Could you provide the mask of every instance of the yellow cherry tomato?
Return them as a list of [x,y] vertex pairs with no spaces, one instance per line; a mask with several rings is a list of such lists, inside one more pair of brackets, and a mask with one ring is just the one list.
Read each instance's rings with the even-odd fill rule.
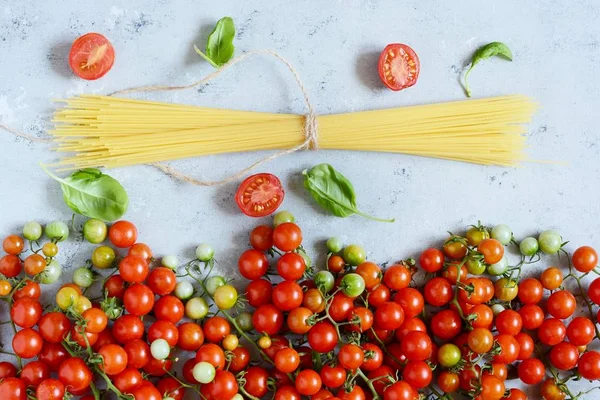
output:
[[91,260],[93,266],[99,269],[106,269],[110,267],[113,263],[115,259],[116,255],[114,250],[110,247],[106,246],[98,246],[93,252]]
[[74,305],[74,311],[81,315],[85,311],[91,308],[92,308],[92,304],[90,300],[86,297],[84,296],[80,296],[77,300]]
[[271,347],[272,342],[269,336],[262,336],[258,341],[258,346],[262,349],[266,349]]
[[47,244],[46,242],[42,248],[42,250],[43,254],[47,257],[55,257],[58,253],[58,247],[55,243],[49,242]]
[[60,288],[56,295],[56,304],[60,309],[65,310],[75,305],[79,299],[80,295],[77,290],[69,286]]
[[9,294],[12,290],[12,286],[10,282],[6,280],[1,280],[0,283],[0,296],[5,296]]
[[516,281],[508,278],[503,278],[496,281],[495,285],[495,295],[499,300],[504,301],[510,301],[514,300],[517,296],[518,292],[518,285]]
[[238,337],[236,335],[232,334],[227,334],[222,341],[222,346],[225,350],[229,351],[233,351],[234,349],[238,347],[239,341]]

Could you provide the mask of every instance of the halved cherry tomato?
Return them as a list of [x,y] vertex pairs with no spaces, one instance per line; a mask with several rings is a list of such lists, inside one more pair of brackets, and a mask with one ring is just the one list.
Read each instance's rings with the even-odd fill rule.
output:
[[80,77],[87,80],[95,80],[100,78],[106,74],[113,66],[115,57],[115,52],[113,47],[106,37],[97,33],[88,33],[75,40],[71,48],[69,56],[69,63],[74,73]]
[[269,215],[276,211],[283,201],[284,197],[284,191],[280,181],[276,176],[266,173],[261,173],[250,176],[242,182],[237,191],[235,197],[238,206],[244,214],[253,217],[261,217]]
[[392,90],[397,91],[407,88],[414,85],[418,78],[420,70],[420,63],[417,55],[412,48],[404,44],[396,43],[394,44],[389,44],[382,52],[379,59],[378,70],[380,78],[385,85]]

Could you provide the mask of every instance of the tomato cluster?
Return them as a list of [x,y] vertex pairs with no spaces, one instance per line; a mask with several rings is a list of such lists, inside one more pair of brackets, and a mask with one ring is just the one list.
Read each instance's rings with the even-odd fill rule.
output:
[[[73,271],[73,283],[65,283],[56,291],[54,306],[44,308],[40,302],[42,284],[55,282],[62,272],[57,260],[58,244],[70,235],[67,225],[53,222],[46,227],[47,242],[41,245],[42,226],[27,224],[23,237],[11,234],[3,242],[4,257],[0,258],[0,295],[10,306],[10,322],[16,330],[11,344],[17,363],[0,362],[0,397],[14,399],[62,399],[74,394],[85,400],[102,398],[105,392],[137,400],[182,399],[188,391],[205,400],[273,399],[417,399],[423,396],[447,400],[461,396],[477,400],[526,399],[525,392],[505,385],[511,375],[528,385],[540,384],[540,397],[548,400],[578,398],[567,385],[571,379],[600,380],[600,354],[592,348],[600,337],[593,308],[600,303],[600,278],[593,280],[585,290],[588,274],[597,273],[598,256],[592,247],[580,247],[570,257],[559,234],[551,230],[517,243],[507,226],[469,228],[464,236],[451,235],[439,248],[425,249],[417,261],[410,259],[384,267],[368,260],[361,245],[344,246],[338,238],[328,239],[326,269],[316,272],[302,245],[302,231],[288,211],[276,214],[273,226],[261,225],[250,232],[250,248],[241,253],[237,263],[240,274],[249,281],[241,296],[229,280],[214,273],[214,251],[208,243],[197,246],[195,259],[180,266],[175,255],[156,260],[150,247],[137,241],[138,231],[132,223],[122,220],[107,228],[103,222],[89,219],[83,227],[84,238],[96,245],[88,264]],[[540,261],[543,254],[559,253],[569,272],[550,266],[538,276],[521,277],[524,267]],[[103,295],[97,298],[88,298],[95,282],[101,284]],[[516,265],[509,265],[508,252],[522,254]],[[181,359],[182,377],[173,372]],[[576,313],[580,301],[587,313]]]
[[[256,310],[253,316],[253,328],[262,336],[258,341],[268,362],[274,366],[272,374],[278,381],[274,399],[299,399],[303,396],[320,399],[416,399],[425,394],[431,398],[452,398],[460,395],[476,400],[525,399],[527,394],[517,388],[507,388],[506,383],[509,374],[518,377],[526,386],[540,383],[541,397],[548,400],[576,398],[567,385],[570,379],[600,380],[600,353],[587,347],[600,336],[591,306],[600,302],[600,278],[592,282],[586,294],[582,285],[586,275],[595,270],[599,260],[593,248],[585,246],[575,251],[566,276],[557,267],[549,267],[538,277],[521,278],[523,267],[540,261],[542,254],[562,253],[570,261],[562,240],[556,231],[545,231],[537,238],[528,238],[521,245],[515,241],[508,227],[500,225],[491,230],[481,226],[470,227],[464,237],[453,235],[439,248],[429,248],[422,252],[417,263],[410,259],[384,268],[366,259],[365,251],[358,245],[343,246],[335,237],[328,241],[327,270],[314,273],[301,246],[301,230],[288,221],[273,228],[265,225],[254,228],[250,237],[252,248],[241,255],[238,265],[241,275],[252,281],[246,287],[247,300]],[[576,315],[577,296],[589,307],[589,315]],[[507,255],[512,250],[521,256],[517,264],[510,267]],[[268,255],[279,254],[275,263],[277,273],[269,268]],[[576,296],[567,289],[567,277],[575,283]],[[267,275],[279,276],[283,280],[278,283]]]

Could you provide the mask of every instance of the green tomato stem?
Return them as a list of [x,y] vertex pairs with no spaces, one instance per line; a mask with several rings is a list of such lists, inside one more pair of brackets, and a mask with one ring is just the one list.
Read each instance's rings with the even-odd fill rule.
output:
[[239,389],[242,394],[244,394],[244,396],[252,400],[260,400],[260,399],[248,393],[245,389],[243,385],[239,385]]
[[465,88],[465,90],[467,97],[471,97],[471,93],[468,81],[468,77],[474,66],[472,63],[470,67],[467,71],[464,78]]
[[[22,365],[22,360],[20,356],[16,356],[17,363],[19,371],[20,370],[21,370],[23,366]],[[17,332],[16,327],[13,321],[11,319],[11,325],[14,332],[15,335]]]
[[356,214],[365,218],[375,221],[380,222],[384,222],[391,223],[395,222],[395,218],[389,219],[383,219],[371,216],[362,212],[358,210],[354,210]]
[[219,67],[216,63],[205,54],[195,45],[194,44],[194,48],[197,54],[198,54],[211,64],[214,68],[218,69]]
[[357,370],[357,376],[360,376],[367,385],[373,396],[373,400],[378,400],[382,398],[379,395],[376,391],[373,385],[373,381],[369,380],[365,374],[364,374],[360,368],[358,369]]
[[90,383],[90,387],[95,400],[100,400],[100,393],[97,388],[94,382],[93,381]]

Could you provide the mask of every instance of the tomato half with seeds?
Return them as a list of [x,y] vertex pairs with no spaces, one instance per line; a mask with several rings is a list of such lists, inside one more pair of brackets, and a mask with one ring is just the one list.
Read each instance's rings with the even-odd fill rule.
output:
[[113,47],[109,40],[101,34],[95,33],[88,33],[76,39],[71,48],[69,56],[69,64],[76,75],[87,80],[95,80],[104,76],[113,67],[115,56],[115,52]]
[[284,191],[280,181],[276,176],[266,173],[261,173],[250,176],[242,182],[237,191],[235,197],[238,206],[244,214],[253,217],[261,217],[269,215],[276,211],[283,201],[284,197]]
[[407,45],[398,43],[388,44],[381,54],[379,59],[378,70],[381,81],[389,88],[395,91],[399,91],[414,85],[417,81],[420,70],[420,63],[417,55],[412,48]]

